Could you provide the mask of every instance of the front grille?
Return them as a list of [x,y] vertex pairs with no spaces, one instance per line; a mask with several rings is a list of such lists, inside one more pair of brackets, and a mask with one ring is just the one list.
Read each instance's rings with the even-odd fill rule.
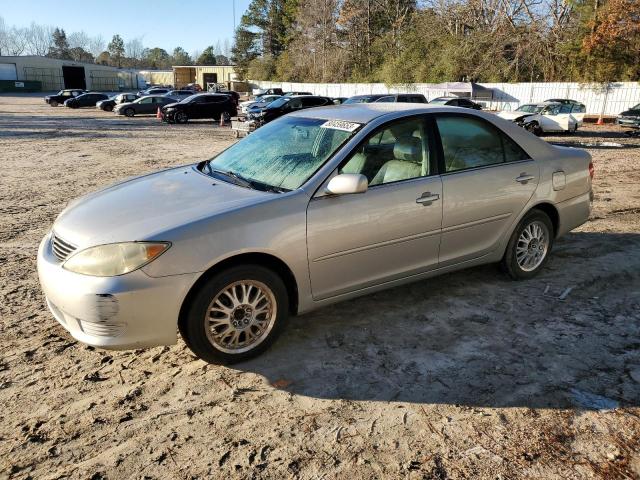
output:
[[53,252],[57,259],[63,262],[78,248],[74,246],[58,237],[53,232],[51,243]]

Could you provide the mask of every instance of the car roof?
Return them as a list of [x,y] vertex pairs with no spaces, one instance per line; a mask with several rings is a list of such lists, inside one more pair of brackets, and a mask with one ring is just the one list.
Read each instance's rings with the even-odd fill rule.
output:
[[[324,119],[327,120],[338,120],[351,121],[359,123],[368,123],[379,117],[396,113],[409,115],[416,114],[442,112],[461,112],[462,109],[467,113],[479,114],[475,111],[458,107],[413,103],[361,103],[359,104],[354,104],[323,106],[300,110],[289,114],[289,116]],[[399,117],[406,115],[396,115]]]

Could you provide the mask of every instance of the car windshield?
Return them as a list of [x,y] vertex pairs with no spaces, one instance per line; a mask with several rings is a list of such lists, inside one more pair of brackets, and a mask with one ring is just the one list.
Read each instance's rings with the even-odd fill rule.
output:
[[193,94],[187,97],[186,97],[179,102],[184,104],[186,103],[190,103],[200,96],[197,94]]
[[440,104],[444,105],[445,104],[452,99],[450,98],[437,98],[432,100],[428,103],[435,104]]
[[270,103],[269,103],[268,107],[271,108],[279,108],[286,104],[286,103],[290,101],[291,97],[282,97],[278,99]]
[[516,109],[516,111],[520,112],[529,113],[539,113],[543,108],[543,106],[536,105],[532,104],[526,104],[528,105],[523,105]]
[[358,96],[356,97],[352,97],[348,99],[343,103],[345,104],[368,103],[372,102],[372,97],[368,96]]
[[247,181],[254,188],[270,191],[286,191],[299,188],[349,139],[360,126],[359,124],[297,117],[284,117],[262,127],[210,160],[208,165],[213,176],[216,170]]
[[640,104],[638,104],[632,107],[631,108],[630,110],[640,110]]

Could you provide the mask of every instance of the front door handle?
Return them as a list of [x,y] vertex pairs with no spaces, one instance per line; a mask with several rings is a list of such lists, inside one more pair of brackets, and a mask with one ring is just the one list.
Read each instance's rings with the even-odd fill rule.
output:
[[520,183],[525,184],[531,180],[533,180],[535,177],[532,175],[527,174],[523,172],[519,176],[515,178],[515,181]]
[[417,199],[416,198],[416,203],[421,204],[425,206],[431,205],[433,201],[439,200],[439,194],[431,194],[431,192],[426,192],[422,194],[422,196]]

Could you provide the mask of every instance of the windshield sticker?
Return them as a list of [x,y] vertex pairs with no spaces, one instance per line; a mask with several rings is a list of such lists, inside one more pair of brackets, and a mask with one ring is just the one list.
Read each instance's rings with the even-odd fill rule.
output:
[[350,122],[337,120],[330,120],[321,125],[321,128],[328,128],[345,131],[352,132],[359,128],[362,125],[359,123]]

